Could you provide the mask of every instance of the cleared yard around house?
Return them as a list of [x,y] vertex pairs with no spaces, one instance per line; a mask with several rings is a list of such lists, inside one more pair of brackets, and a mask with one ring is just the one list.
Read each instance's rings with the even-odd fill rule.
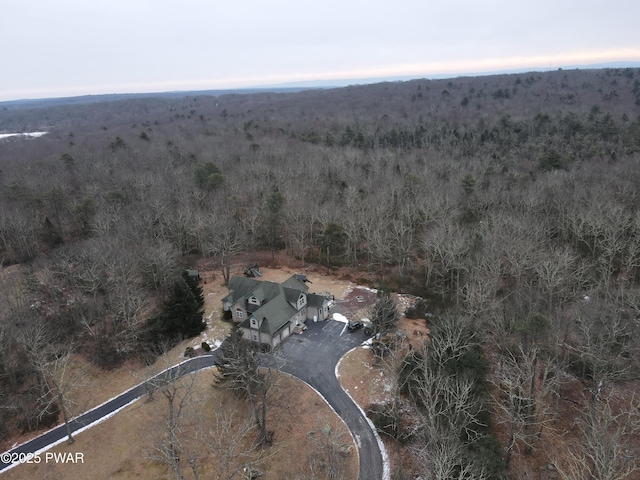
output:
[[[163,399],[157,394],[151,402],[144,397],[108,420],[78,435],[75,444],[69,446],[65,443],[53,448],[51,452],[82,453],[84,464],[55,465],[51,464],[24,465],[4,473],[4,478],[80,478],[91,472],[91,478],[164,478],[168,475],[165,467],[148,460],[149,444],[148,439],[153,437]],[[298,462],[275,462],[268,457],[263,462],[262,470],[270,473],[263,478],[308,478],[304,470],[316,445],[313,441],[320,429],[328,425],[340,435],[342,442],[353,442],[344,424],[317,394],[300,382],[287,376],[283,376],[283,398],[296,398],[297,402],[288,402],[286,407],[273,409],[270,425],[275,431],[274,451],[284,451]],[[73,414],[81,413],[137,384],[166,367],[180,362],[186,346],[199,347],[202,341],[206,341],[213,347],[217,346],[230,331],[231,324],[221,319],[221,299],[229,292],[214,271],[201,270],[205,300],[205,316],[208,326],[201,336],[181,343],[148,368],[133,361],[116,371],[108,372],[89,367],[83,387],[71,395],[75,403]],[[365,314],[366,303],[355,297],[365,295],[369,301],[376,296],[374,291],[357,288],[347,280],[324,275],[318,272],[285,267],[281,268],[262,267],[263,279],[280,282],[288,278],[294,273],[305,273],[313,283],[309,285],[311,293],[327,293],[346,300],[336,307],[352,318]],[[232,398],[223,398],[221,393],[212,393],[210,371],[197,373],[201,395],[209,396],[199,412],[206,412],[238,402]],[[344,461],[345,478],[358,478],[358,457],[352,445],[352,455]],[[215,460],[207,457],[203,462],[204,471],[212,472],[215,467]],[[77,358],[78,368],[85,368],[83,358]],[[13,441],[21,443],[34,435],[30,435]]]

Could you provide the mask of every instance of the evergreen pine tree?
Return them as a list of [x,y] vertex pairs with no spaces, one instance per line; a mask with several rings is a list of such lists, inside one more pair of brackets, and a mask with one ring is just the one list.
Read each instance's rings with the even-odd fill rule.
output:
[[168,341],[172,346],[182,338],[186,338],[196,336],[206,328],[206,324],[203,320],[203,311],[202,306],[204,302],[197,299],[186,280],[181,276],[171,287],[168,297],[163,304],[162,310],[158,316],[154,318],[153,332],[152,336],[156,342],[161,341]]
[[190,288],[197,302],[199,308],[203,308],[205,301],[204,297],[203,290],[199,283],[198,278],[190,275],[186,271],[182,274],[184,279]]

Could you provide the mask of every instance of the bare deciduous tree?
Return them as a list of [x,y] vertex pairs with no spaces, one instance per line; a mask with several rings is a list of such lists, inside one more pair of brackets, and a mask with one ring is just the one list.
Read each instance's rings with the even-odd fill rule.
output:
[[168,243],[163,242],[156,245],[149,246],[140,252],[139,257],[140,267],[142,278],[146,285],[159,291],[167,290],[169,286],[174,279],[178,269],[178,253],[174,247]]
[[413,449],[428,479],[433,480],[488,480],[492,477],[482,464],[476,461],[466,459],[467,453],[461,442],[450,435],[447,436],[434,438],[423,447]]
[[591,408],[596,407],[601,391],[605,388],[614,380],[621,378],[631,367],[634,359],[628,355],[629,343],[633,338],[632,331],[632,323],[626,321],[616,307],[605,300],[599,301],[590,300],[580,307],[576,320],[578,331],[578,346],[574,348],[567,345],[568,350],[578,353],[582,364],[582,376],[589,379],[590,402]]
[[82,381],[86,373],[86,369],[76,364],[73,359],[73,345],[53,345],[42,325],[24,333],[22,340],[38,378],[38,384],[40,411],[39,415],[50,415],[57,406],[60,410],[66,430],[69,444],[74,442],[70,424],[72,402],[69,394],[74,390],[82,386]]
[[443,479],[448,478],[490,478],[482,459],[472,453],[470,446],[480,441],[486,435],[483,431],[484,426],[481,417],[483,406],[478,394],[477,379],[468,372],[464,372],[462,359],[467,356],[476,346],[473,331],[467,321],[454,317],[441,318],[436,328],[432,330],[431,342],[424,346],[421,353],[410,352],[403,369],[406,386],[422,417],[422,437],[424,446],[415,448],[418,458],[429,478]]
[[[249,341],[242,338],[242,332],[237,328],[223,343],[219,360],[219,369],[216,375],[216,384],[222,388],[229,389],[248,401],[252,408],[255,423],[258,429],[258,444],[263,445],[271,443],[271,433],[267,427],[267,413],[270,406],[274,403],[272,398],[276,390],[277,382],[276,372],[270,367],[260,368],[259,351],[258,346]],[[279,360],[274,356],[275,362]]]
[[241,237],[235,225],[227,223],[220,223],[215,225],[210,242],[207,246],[207,254],[219,257],[220,267],[223,277],[225,285],[228,284],[230,277],[233,257],[242,251],[243,245],[241,241]]
[[256,428],[252,419],[248,418],[240,419],[240,415],[227,405],[219,404],[214,408],[212,421],[199,419],[201,423],[209,425],[205,437],[206,448],[216,456],[216,464],[215,479],[220,480],[231,480],[242,473],[245,468],[253,467],[265,458],[263,450],[256,450],[257,445],[249,440]]
[[519,452],[522,447],[525,454],[531,454],[537,441],[540,437],[544,428],[554,417],[552,398],[556,393],[559,386],[559,381],[552,363],[548,361],[541,361],[538,346],[532,345],[526,350],[520,345],[517,353],[509,352],[500,362],[500,369],[494,382],[497,392],[494,399],[496,406],[500,409],[502,421],[507,424],[508,436],[506,444],[506,451],[505,462],[508,469],[513,452]]
[[534,270],[541,288],[547,295],[549,310],[552,311],[557,302],[562,302],[569,296],[574,293],[573,285],[579,283],[580,277],[580,271],[577,259],[574,253],[567,248],[561,250],[553,249],[546,256],[535,263]]
[[389,292],[381,291],[378,294],[378,298],[374,304],[369,308],[369,316],[374,328],[374,334],[384,334],[394,329],[400,317],[397,305]]
[[434,274],[439,278],[439,286],[444,301],[447,293],[458,300],[458,291],[461,284],[461,276],[467,269],[466,257],[469,251],[469,244],[466,232],[456,225],[442,224],[437,226],[425,236],[422,246],[425,253],[426,275],[426,288],[431,287]]
[[304,478],[312,480],[335,480],[344,478],[345,474],[345,459],[350,456],[351,443],[343,441],[342,434],[337,432],[329,426],[325,425],[316,431],[307,432],[307,436],[311,439],[315,447],[309,455],[309,460],[308,464],[309,472],[306,472]]
[[[162,463],[173,472],[175,478],[181,480],[185,478],[181,468],[181,460],[184,455],[189,453],[185,447],[185,439],[183,435],[185,410],[193,400],[191,393],[194,387],[196,376],[191,375],[186,378],[180,379],[169,379],[156,389],[162,394],[162,399],[166,402],[161,411],[161,421],[158,432],[154,436],[154,442],[148,454],[148,458]],[[191,462],[187,459],[188,464],[192,463],[195,469],[195,459]],[[197,479],[197,468],[194,472]]]
[[307,211],[295,210],[291,210],[286,212],[286,222],[290,225],[294,225],[295,227],[286,229],[286,233],[289,237],[289,242],[293,251],[295,251],[300,258],[303,269],[305,265],[305,256],[311,245],[312,239],[312,232],[313,220],[311,215]]
[[640,428],[640,404],[635,398],[621,407],[610,392],[602,398],[597,410],[591,409],[584,412],[584,416],[578,422],[578,436],[574,441],[563,443],[564,447],[556,453],[554,464],[562,479],[569,480],[588,478],[603,480],[625,480],[638,477],[640,473],[637,448],[635,445]]

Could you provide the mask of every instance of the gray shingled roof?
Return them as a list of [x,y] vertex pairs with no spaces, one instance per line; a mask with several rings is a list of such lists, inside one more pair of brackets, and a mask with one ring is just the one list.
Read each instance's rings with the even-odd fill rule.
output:
[[307,305],[310,307],[321,307],[326,300],[327,302],[327,299],[325,295],[315,294],[308,294],[307,297]]
[[285,299],[289,302],[297,305],[297,302],[301,292],[300,290],[284,287],[282,289],[285,296]]
[[263,282],[249,278],[234,276],[230,280],[228,284],[229,294],[223,298],[223,302],[228,301],[235,304],[240,299],[244,297],[261,284]]
[[268,302],[282,293],[279,284],[267,281],[261,281],[249,278],[235,276],[230,279],[228,286],[230,292],[227,296],[223,298],[223,302],[228,301],[233,304],[240,303],[243,308],[248,309],[247,298],[252,295],[259,299],[263,303]]
[[[250,278],[233,276],[228,285],[230,292],[222,301],[229,301],[233,304],[238,303],[249,312],[250,316],[241,323],[241,327],[250,328],[250,319],[263,320],[259,330],[272,336],[285,327],[297,311],[289,302],[296,304],[301,292],[307,293],[308,287],[294,275],[280,284],[268,281],[261,281]],[[253,295],[262,302],[262,307],[248,304],[247,299]],[[321,299],[319,305],[323,304]]]
[[281,283],[282,287],[294,289],[299,291],[308,292],[308,288],[306,284],[298,279],[296,275],[293,275],[289,278]]
[[290,305],[283,296],[278,296],[269,302],[252,314],[253,317],[259,320],[264,319],[260,327],[260,331],[271,334],[272,335],[284,327],[292,316],[298,311]]

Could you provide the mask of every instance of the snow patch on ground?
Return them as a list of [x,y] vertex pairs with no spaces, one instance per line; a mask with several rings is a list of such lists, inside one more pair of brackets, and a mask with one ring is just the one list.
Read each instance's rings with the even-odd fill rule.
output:
[[332,319],[340,322],[347,323],[349,322],[347,318],[343,315],[339,313],[333,313],[332,315]]
[[0,139],[9,138],[9,137],[18,136],[32,137],[36,138],[44,135],[48,133],[49,132],[27,132],[23,133],[8,133],[0,134]]
[[356,287],[356,288],[376,294],[378,293],[378,290],[376,289],[363,286],[360,286]]
[[357,285],[358,286],[352,286],[350,283],[342,295],[342,298],[345,298],[351,293],[355,290],[360,290],[376,294],[377,294],[379,290],[371,288]]
[[[201,347],[204,342],[208,343],[211,346],[208,335],[207,331],[211,325],[207,322],[207,327],[199,336],[194,338],[193,342],[190,346],[195,349]],[[181,356],[183,358],[191,358],[186,356],[186,349]],[[220,340],[214,339],[213,343],[217,342]],[[215,346],[211,348],[216,348]]]
[[349,285],[342,295],[342,299],[348,295],[355,290],[362,290],[366,292],[377,293],[379,291],[374,288],[364,287],[361,285],[356,285],[354,286],[350,284]]
[[[216,338],[209,338],[208,332],[212,330],[211,322],[214,314],[214,311],[205,317],[205,322],[207,326],[199,336],[195,338],[193,344],[191,345],[193,349],[200,347],[203,342],[208,342],[212,349],[218,348],[221,344],[223,340]],[[182,357],[186,358],[183,353]]]
[[417,301],[419,297],[413,295],[407,294],[398,294],[397,296],[398,302],[397,302],[404,317],[404,312],[409,308],[414,306]]

